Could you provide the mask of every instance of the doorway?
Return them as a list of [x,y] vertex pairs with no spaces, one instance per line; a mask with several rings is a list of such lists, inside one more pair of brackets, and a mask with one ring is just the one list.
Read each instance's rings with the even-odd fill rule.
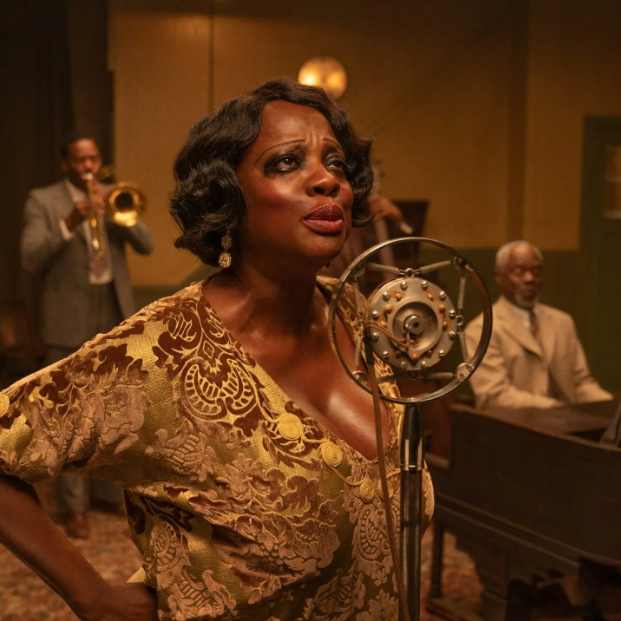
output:
[[582,268],[580,277],[586,280],[586,287],[576,287],[576,291],[587,291],[587,299],[576,305],[583,310],[578,322],[592,373],[607,391],[621,391],[621,365],[619,359],[621,346],[621,117],[587,117],[585,121],[580,256]]

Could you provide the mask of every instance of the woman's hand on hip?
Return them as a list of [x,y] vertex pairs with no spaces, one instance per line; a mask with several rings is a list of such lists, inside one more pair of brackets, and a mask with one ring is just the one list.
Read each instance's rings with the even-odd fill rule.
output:
[[112,585],[107,583],[95,599],[83,604],[74,603],[71,607],[82,621],[157,621],[157,597],[153,590],[140,583],[136,583],[125,585]]
[[157,621],[157,603],[155,593],[142,584],[111,585],[97,572],[54,524],[42,506],[32,486],[16,478],[0,474],[0,542],[32,569],[53,589],[64,599],[79,618],[85,621]]

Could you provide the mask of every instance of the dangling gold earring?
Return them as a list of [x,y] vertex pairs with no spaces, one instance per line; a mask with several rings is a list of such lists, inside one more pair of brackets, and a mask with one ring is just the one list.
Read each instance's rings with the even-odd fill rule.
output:
[[229,251],[232,247],[233,241],[229,231],[227,230],[221,241],[221,246],[223,250],[219,256],[218,263],[220,267],[224,269],[230,267],[232,260],[231,255]]

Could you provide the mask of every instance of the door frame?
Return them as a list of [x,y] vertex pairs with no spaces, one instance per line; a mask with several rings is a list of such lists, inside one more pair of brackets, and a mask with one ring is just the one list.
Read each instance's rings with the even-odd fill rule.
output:
[[621,231],[621,221],[605,220],[602,213],[604,194],[604,184],[602,180],[605,168],[605,145],[617,143],[621,146],[621,117],[587,116],[584,120],[581,211],[580,220],[580,236],[578,277],[585,286],[576,287],[577,291],[586,291],[586,300],[576,306],[580,309],[576,318],[588,360],[598,366],[594,355],[599,347],[597,341],[597,316],[602,310],[601,306],[602,284],[599,280],[603,259],[605,229],[612,227]]

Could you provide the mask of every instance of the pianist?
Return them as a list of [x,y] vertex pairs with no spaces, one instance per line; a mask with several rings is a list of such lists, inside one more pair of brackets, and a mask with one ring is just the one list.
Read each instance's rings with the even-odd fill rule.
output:
[[[611,399],[613,395],[602,389],[590,374],[584,353],[572,318],[567,313],[537,302],[542,281],[543,259],[540,249],[525,241],[513,241],[502,246],[496,254],[495,279],[502,293],[493,307],[493,330],[488,350],[480,366],[471,381],[478,408],[484,409],[496,406],[519,408],[531,407],[542,408],[558,407],[568,403],[596,402]],[[478,315],[466,328],[466,338],[471,349],[475,348],[482,328],[482,316]]]

